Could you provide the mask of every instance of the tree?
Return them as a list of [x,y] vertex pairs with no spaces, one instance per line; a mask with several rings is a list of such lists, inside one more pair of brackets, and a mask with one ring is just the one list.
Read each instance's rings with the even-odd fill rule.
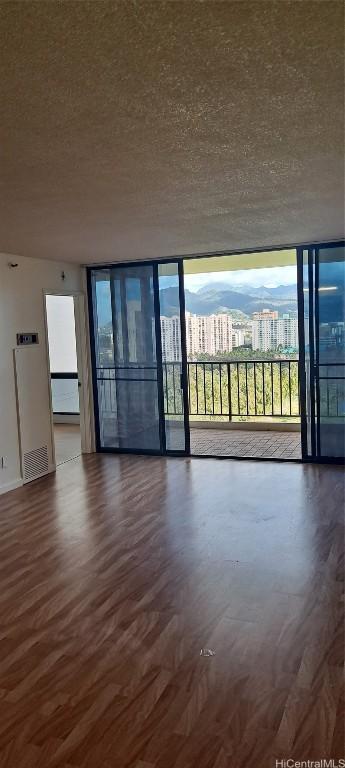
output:
[[[220,420],[229,420],[229,415],[244,422],[251,417],[263,417],[285,419],[293,417],[298,418],[299,412],[298,361],[292,357],[283,360],[278,359],[270,353],[264,353],[268,356],[260,361],[241,357],[234,359],[227,355],[225,359],[209,359],[188,361],[188,386],[190,416],[199,418],[216,417]],[[166,413],[183,414],[183,408],[180,382],[181,364],[164,363],[164,388]]]

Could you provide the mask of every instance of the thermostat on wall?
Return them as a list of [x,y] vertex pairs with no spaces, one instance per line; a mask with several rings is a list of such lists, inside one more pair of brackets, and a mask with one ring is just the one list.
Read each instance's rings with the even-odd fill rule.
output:
[[38,344],[38,333],[18,333],[17,336],[17,345],[25,345]]

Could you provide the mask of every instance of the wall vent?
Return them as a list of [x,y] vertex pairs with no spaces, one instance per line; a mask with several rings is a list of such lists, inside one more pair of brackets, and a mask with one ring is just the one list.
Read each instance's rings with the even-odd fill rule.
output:
[[48,473],[49,466],[48,459],[48,450],[47,446],[42,446],[41,448],[35,449],[28,452],[24,453],[24,482],[27,482]]

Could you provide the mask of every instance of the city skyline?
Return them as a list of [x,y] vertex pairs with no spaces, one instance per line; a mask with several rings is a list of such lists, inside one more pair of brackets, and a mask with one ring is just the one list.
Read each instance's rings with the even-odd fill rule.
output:
[[[255,295],[255,289],[263,288],[272,289],[282,286],[290,286],[295,289],[293,300],[297,302],[297,275],[295,266],[265,268],[245,270],[237,270],[233,272],[214,272],[195,275],[185,275],[184,282],[187,297],[188,293],[196,294],[207,286],[212,290],[218,288],[216,284],[224,286],[224,290],[231,290],[238,291],[241,287],[243,295],[248,291],[248,297]],[[101,328],[112,321],[111,313],[110,286],[109,280],[98,281],[96,288],[97,294],[98,328]],[[160,277],[160,293],[176,288],[176,277],[165,275]],[[133,291],[133,281],[129,281],[128,298],[134,301],[136,297]]]
[[[281,313],[264,309],[254,313],[249,320],[242,322],[237,322],[233,320],[230,313],[223,313],[204,315],[186,312],[186,338],[187,354],[190,359],[195,355],[204,354],[214,357],[218,354],[231,353],[235,348],[243,347],[249,350],[263,352],[279,352],[280,349],[298,352],[298,326],[297,313]],[[171,317],[161,316],[161,328],[163,361],[181,361],[181,348],[180,319],[176,315]]]

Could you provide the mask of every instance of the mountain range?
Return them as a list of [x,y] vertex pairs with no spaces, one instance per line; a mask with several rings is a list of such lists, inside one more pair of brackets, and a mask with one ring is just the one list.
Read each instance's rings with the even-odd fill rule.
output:
[[[238,293],[259,298],[282,299],[286,300],[297,301],[297,290],[296,285],[292,284],[291,285],[265,286],[261,286],[257,287],[243,284],[239,284],[235,286],[231,286],[231,290]],[[223,282],[216,282],[205,285],[196,292],[201,295],[208,292],[213,289],[220,291],[226,291],[230,289],[229,283]]]
[[[185,300],[186,310],[199,315],[207,315],[236,310],[236,315],[240,312],[248,316],[256,311],[260,311],[264,308],[281,312],[289,312],[297,309],[296,286],[280,286],[269,288],[263,286],[258,288],[245,286],[238,286],[230,288],[227,283],[211,283],[204,286],[195,293],[185,288]],[[178,288],[171,287],[160,291],[160,302],[161,314],[169,317],[178,313]]]

